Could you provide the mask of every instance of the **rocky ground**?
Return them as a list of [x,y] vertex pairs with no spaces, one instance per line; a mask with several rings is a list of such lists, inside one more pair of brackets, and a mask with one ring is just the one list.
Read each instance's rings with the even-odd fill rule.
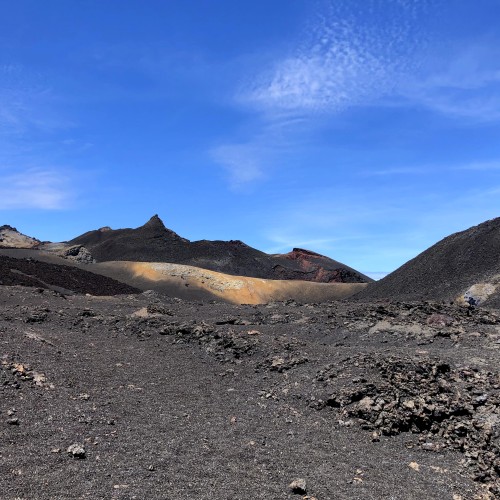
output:
[[359,303],[337,302],[322,304],[273,303],[254,306],[182,301],[149,292],[109,297],[62,294],[41,288],[1,286],[0,291],[0,491],[5,499],[111,498],[228,499],[450,499],[499,498],[500,312],[427,302],[403,303]]
[[56,291],[65,295],[70,295],[76,293],[85,293],[102,296],[129,293],[139,293],[140,290],[111,278],[80,269],[73,266],[68,266],[39,261],[32,258],[13,258],[0,254],[0,286],[11,285],[31,286]]

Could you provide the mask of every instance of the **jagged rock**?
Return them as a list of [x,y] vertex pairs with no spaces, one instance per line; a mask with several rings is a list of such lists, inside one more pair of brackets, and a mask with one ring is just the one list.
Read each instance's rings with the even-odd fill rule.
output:
[[86,458],[86,453],[85,449],[82,444],[74,443],[67,448],[67,453],[73,457],[73,458],[82,459]]
[[74,245],[60,252],[59,255],[64,258],[80,263],[87,264],[91,264],[96,262],[91,254],[84,246],[80,245]]
[[295,494],[305,494],[307,491],[307,485],[305,479],[301,478],[300,478],[293,480],[289,485],[290,490]]
[[[445,447],[468,451],[469,462],[477,480],[483,482],[494,481],[500,471],[496,458],[500,452],[500,375],[466,367],[457,369],[437,359],[414,360],[410,358],[393,356],[385,357],[366,356],[355,362],[367,375],[367,381],[360,387],[346,387],[328,398],[325,405],[339,409],[343,418],[356,418],[366,430],[378,430],[385,435],[395,435],[402,432],[423,433],[439,442],[422,442],[423,449],[435,451]],[[329,385],[328,368],[317,373],[317,380]]]

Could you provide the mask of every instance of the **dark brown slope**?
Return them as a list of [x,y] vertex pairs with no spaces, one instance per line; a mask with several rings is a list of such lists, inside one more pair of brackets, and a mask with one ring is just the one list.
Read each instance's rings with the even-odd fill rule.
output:
[[55,290],[64,293],[86,293],[97,296],[137,293],[141,291],[110,278],[73,267],[53,264],[32,259],[18,259],[0,255],[0,285],[15,285],[36,287]]
[[[472,286],[479,283],[496,283],[495,275],[500,274],[500,218],[495,218],[461,232],[450,235],[434,245],[381,280],[370,285],[355,297],[368,300],[375,299],[410,300],[453,300],[462,295]],[[500,306],[499,293],[495,292],[485,302],[490,305]]]
[[370,282],[370,278],[339,262],[306,250],[294,249],[291,253],[282,255],[270,255],[255,249],[239,241],[215,241],[203,240],[192,242],[167,229],[156,214],[144,225],[135,229],[124,229],[112,230],[108,228],[88,232],[70,241],[71,245],[84,245],[98,261],[123,261],[164,262],[194,266],[228,274],[268,279],[294,279],[319,282],[342,282],[347,283]]

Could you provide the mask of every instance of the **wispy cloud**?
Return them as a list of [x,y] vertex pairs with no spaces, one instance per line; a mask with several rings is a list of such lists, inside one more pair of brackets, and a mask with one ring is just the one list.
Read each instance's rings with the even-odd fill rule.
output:
[[376,177],[416,175],[416,176],[432,174],[437,171],[453,173],[470,171],[483,172],[500,171],[500,159],[495,160],[473,161],[468,163],[434,164],[427,164],[408,167],[392,167],[383,169],[363,170],[359,172],[359,176],[364,177]]
[[[424,0],[367,0],[355,8],[352,2],[323,0],[316,4],[322,7],[306,22],[306,27],[298,39],[289,41],[289,50],[263,58],[263,66],[253,69],[236,91],[236,104],[247,111],[260,129],[243,143],[227,141],[219,153],[211,157],[226,170],[231,185],[242,185],[265,179],[269,166],[258,151],[265,131],[269,144],[292,144],[299,130],[305,132],[352,108],[369,107],[406,109],[414,113],[415,109],[423,109],[453,119],[453,124],[500,120],[500,50],[494,41],[484,38],[470,44],[461,39],[445,39],[435,28],[440,19],[445,20],[449,7]],[[404,166],[381,169],[361,174],[375,176],[428,174],[426,168]]]
[[[399,94],[410,101],[445,115],[478,121],[496,121],[500,119],[500,50],[496,41],[484,39],[465,46],[459,41],[440,48],[437,43],[437,55],[429,58],[426,65],[422,67],[417,78],[408,81],[399,88]],[[447,53],[447,58],[443,53],[445,49]]]
[[[364,104],[385,94],[391,93],[398,83],[413,67],[413,55],[422,36],[415,21],[425,2],[410,1],[406,2],[368,0],[362,4],[364,13],[353,15],[352,3],[348,9],[341,1],[324,4],[325,8],[308,27],[308,35],[298,45],[294,53],[285,55],[244,87],[240,92],[241,99],[266,113],[291,113],[302,114],[335,112],[350,106]],[[384,13],[384,23],[371,16],[377,10]]]
[[27,169],[22,172],[13,174],[0,175],[0,210],[19,209],[34,209],[53,210],[57,209],[68,208],[74,195],[68,174],[66,174],[54,169]]
[[445,17],[446,10],[424,1],[367,0],[359,10],[354,9],[351,2],[322,3],[324,9],[308,27],[309,35],[299,42],[292,53],[285,54],[255,77],[251,78],[241,90],[239,96],[242,101],[271,116],[326,114],[336,113],[354,106],[373,105],[417,105],[445,115],[487,121],[500,120],[500,49],[497,41],[485,38],[472,44],[457,40],[442,40],[439,34],[428,27],[424,17],[429,15]]
[[263,152],[254,144],[248,143],[246,144],[232,144],[222,145],[212,149],[210,153],[213,159],[223,167],[228,176],[230,184],[233,189],[239,189],[265,176],[263,159]]
[[421,175],[429,173],[429,169],[425,167],[397,167],[393,168],[382,169],[370,170],[366,170],[360,173],[360,175],[369,177],[370,176],[375,176],[382,177],[386,176],[407,175]]
[[466,164],[456,166],[453,170],[474,171],[491,171],[500,170],[500,159],[496,160],[487,161],[479,162],[473,162]]
[[[236,93],[236,102],[257,117],[261,129],[244,144],[229,142],[211,150],[211,156],[228,174],[231,186],[248,184],[264,177],[269,167],[260,151],[265,135],[270,149],[294,147],[299,131],[314,128],[318,117],[336,113],[352,106],[371,104],[375,99],[391,94],[400,81],[412,70],[414,64],[413,55],[423,39],[416,20],[425,10],[426,1],[366,0],[361,9],[353,9],[351,2],[318,2],[321,7],[307,24],[300,39],[295,41],[293,49],[276,57],[270,62],[267,56],[265,65],[246,78]],[[384,23],[371,16],[374,12],[379,16],[383,13]]]
[[76,187],[75,177],[69,168],[60,167],[53,161],[62,147],[83,150],[81,144],[72,141],[65,143],[56,133],[63,129],[74,126],[59,113],[60,107],[54,105],[54,97],[49,86],[42,76],[31,71],[20,65],[0,65],[0,210],[27,209],[54,210],[69,208],[75,198]]
[[34,129],[45,132],[49,132],[59,129],[73,127],[73,123],[63,117],[61,113],[55,111],[53,104],[53,95],[50,87],[40,75],[27,72],[21,65],[2,65],[0,69],[0,136],[9,136],[22,134]]
[[[404,210],[399,199],[384,206],[376,195],[364,195],[323,188],[311,193],[297,193],[292,201],[283,202],[279,209],[267,214],[263,220],[262,232],[269,243],[265,250],[272,253],[289,251],[294,247],[301,247],[331,256],[335,259],[353,262],[353,253],[367,251],[368,234],[391,221],[397,216],[401,217]],[[343,255],[347,248],[350,252],[350,256]],[[366,263],[365,269],[370,264]]]

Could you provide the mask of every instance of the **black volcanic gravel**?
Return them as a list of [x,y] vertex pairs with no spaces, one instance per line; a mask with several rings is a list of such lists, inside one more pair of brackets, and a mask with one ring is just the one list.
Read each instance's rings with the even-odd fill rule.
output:
[[436,499],[465,500],[498,498],[499,373],[500,319],[498,312],[480,308],[470,312],[457,306],[418,302],[381,305],[340,302],[323,304],[274,303],[256,306],[237,306],[163,298],[152,292],[116,297],[69,296],[65,299],[52,291],[0,286],[0,490],[2,499],[94,498],[199,500],[270,499]]
[[56,290],[62,293],[88,293],[94,295],[111,295],[135,293],[139,294],[140,290],[107,277],[93,273],[71,266],[65,266],[36,261],[32,259],[17,259],[5,256],[0,256],[0,285],[10,285],[33,286]]

